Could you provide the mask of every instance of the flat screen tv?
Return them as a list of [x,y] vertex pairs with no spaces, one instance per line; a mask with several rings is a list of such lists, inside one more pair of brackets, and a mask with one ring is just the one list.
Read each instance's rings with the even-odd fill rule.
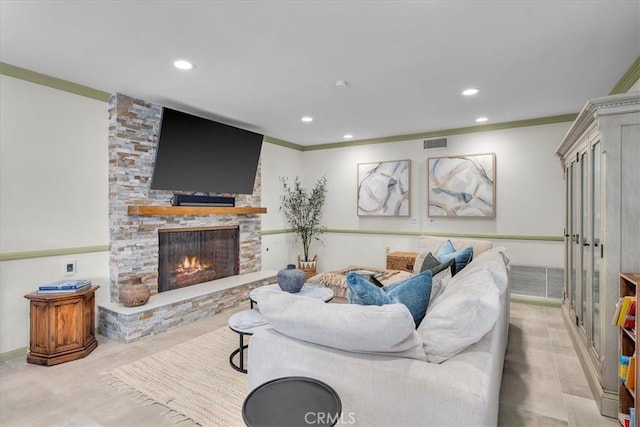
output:
[[151,189],[185,192],[252,194],[263,140],[263,135],[164,107],[154,169],[151,182]]

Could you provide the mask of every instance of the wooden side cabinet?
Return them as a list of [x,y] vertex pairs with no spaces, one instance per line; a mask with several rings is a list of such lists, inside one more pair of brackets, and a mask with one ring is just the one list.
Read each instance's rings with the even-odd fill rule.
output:
[[94,285],[87,289],[71,293],[53,293],[45,294],[34,292],[24,296],[30,301],[30,350],[27,356],[27,362],[40,365],[50,366],[86,357],[98,346],[95,336],[95,292],[100,286]]
[[402,270],[410,272],[413,272],[414,263],[416,258],[419,254],[418,252],[394,252],[388,254],[386,258],[386,268],[392,270]]

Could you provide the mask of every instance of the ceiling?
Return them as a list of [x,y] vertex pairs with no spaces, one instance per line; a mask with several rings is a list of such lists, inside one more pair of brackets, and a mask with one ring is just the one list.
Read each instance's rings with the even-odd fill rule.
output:
[[[631,1],[235,1],[0,1],[0,58],[2,62],[111,93],[118,92],[232,124],[304,146],[341,141],[347,132],[356,140],[424,132],[477,125],[475,118],[486,115],[489,124],[579,112],[588,98],[607,95],[640,54],[640,0]],[[171,65],[180,57],[195,63],[192,71],[180,71]],[[462,97],[461,91],[469,86],[481,89],[474,97]],[[348,82],[345,90],[335,87],[339,79]],[[313,117],[311,124],[300,121],[305,114]]]

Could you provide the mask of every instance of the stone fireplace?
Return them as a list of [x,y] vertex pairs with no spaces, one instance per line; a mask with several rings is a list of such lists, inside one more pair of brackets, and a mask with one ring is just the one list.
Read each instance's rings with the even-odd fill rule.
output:
[[230,227],[220,227],[189,229],[176,229],[158,230],[159,244],[158,283],[158,292],[167,291],[239,274],[239,230],[237,226]]
[[[235,306],[247,298],[248,290],[274,281],[275,273],[261,271],[261,218],[249,208],[260,208],[261,176],[259,165],[252,195],[236,195],[236,206],[248,209],[222,208],[215,210],[183,209],[169,205],[173,192],[150,189],[163,107],[120,94],[113,94],[109,101],[109,165],[110,303],[99,307],[99,333],[114,339],[129,342],[146,335],[153,334],[214,314],[228,307]],[[200,254],[185,254],[188,260],[181,260],[183,275],[172,286],[170,277],[178,273],[171,268],[160,273],[159,262],[164,255],[171,256],[173,249],[160,249],[162,239],[176,237],[183,231],[215,231],[225,234],[231,229],[234,236],[232,254],[221,255],[220,242],[205,242],[184,245],[188,252],[200,245],[205,254],[198,268],[191,264]],[[152,295],[146,306],[131,308],[122,306],[119,302],[121,289],[128,284],[141,282],[148,285]],[[136,208],[141,206],[147,208],[158,208],[152,213]],[[224,269],[219,266],[216,257],[223,258]],[[210,267],[201,268],[210,263]]]

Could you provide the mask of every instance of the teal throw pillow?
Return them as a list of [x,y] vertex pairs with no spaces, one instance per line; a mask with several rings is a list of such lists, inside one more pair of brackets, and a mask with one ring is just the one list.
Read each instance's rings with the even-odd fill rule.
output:
[[381,288],[377,287],[361,276],[355,273],[349,273],[346,277],[348,303],[364,305],[382,305],[396,303],[401,303],[405,305],[411,313],[415,323],[416,327],[420,324],[426,313],[431,293],[432,279],[431,271],[424,272],[410,277],[400,282]]
[[460,250],[456,251],[452,244],[450,240],[447,240],[439,249],[435,256],[442,264],[452,259],[456,260],[455,261],[455,269],[456,273],[461,271],[472,259],[473,255],[473,249],[470,245]]

